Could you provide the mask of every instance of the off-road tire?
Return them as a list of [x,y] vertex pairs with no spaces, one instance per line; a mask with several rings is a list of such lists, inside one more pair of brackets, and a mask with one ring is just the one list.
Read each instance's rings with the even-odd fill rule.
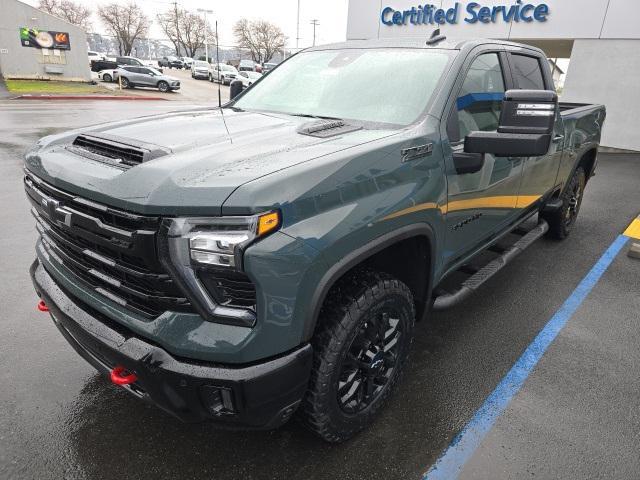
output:
[[102,78],[103,81],[106,82],[111,83],[113,80],[112,76],[109,74],[104,74]]
[[164,93],[168,92],[170,89],[170,88],[169,84],[165,81],[159,81],[157,85],[159,91],[163,92]]
[[[341,442],[351,437],[368,426],[396,388],[412,343],[415,311],[412,293],[404,283],[388,274],[366,270],[360,270],[339,281],[329,294],[320,314],[318,327],[312,341],[314,357],[309,387],[297,416],[307,428],[328,442]],[[381,390],[365,409],[349,414],[338,400],[338,383],[343,372],[343,365],[358,336],[374,317],[387,309],[398,315],[402,334],[398,343],[396,362],[391,373]]]
[[586,184],[586,177],[584,169],[579,166],[575,171],[565,188],[561,197],[562,203],[562,207],[558,210],[552,213],[543,214],[542,217],[549,223],[549,229],[546,236],[559,240],[562,240],[569,236],[579,213]]

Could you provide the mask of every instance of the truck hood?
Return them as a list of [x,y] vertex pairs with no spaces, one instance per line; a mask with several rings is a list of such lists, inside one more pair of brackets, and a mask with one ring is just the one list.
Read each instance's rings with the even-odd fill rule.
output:
[[[326,138],[318,138],[297,132],[302,125],[316,120],[302,117],[250,112],[236,112],[226,108],[223,118],[219,109],[199,109],[118,122],[47,137],[39,141],[26,156],[26,168],[48,182],[62,189],[114,207],[142,213],[165,215],[192,214],[219,215],[223,203],[235,189],[247,182],[286,168],[332,154],[397,133],[397,130],[362,129]],[[106,134],[155,146],[166,151],[165,155],[126,169],[80,154],[71,145],[77,136],[83,133]]]

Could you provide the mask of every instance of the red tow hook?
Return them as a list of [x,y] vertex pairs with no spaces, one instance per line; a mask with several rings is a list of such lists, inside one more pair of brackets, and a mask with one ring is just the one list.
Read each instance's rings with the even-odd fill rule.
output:
[[111,382],[115,384],[123,386],[125,385],[129,385],[137,381],[137,377],[134,373],[128,372],[125,367],[121,366],[117,366],[111,370],[110,375]]
[[49,309],[44,300],[40,300],[37,305],[37,309],[42,312],[49,312]]

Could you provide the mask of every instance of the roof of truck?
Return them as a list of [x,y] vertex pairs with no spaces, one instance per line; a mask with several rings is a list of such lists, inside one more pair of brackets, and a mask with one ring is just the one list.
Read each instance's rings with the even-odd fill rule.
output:
[[475,46],[487,44],[496,44],[508,46],[529,48],[533,50],[539,51],[538,48],[513,42],[482,38],[455,38],[442,40],[432,45],[427,45],[428,36],[423,37],[391,38],[361,40],[350,40],[343,42],[321,45],[307,49],[307,51],[312,50],[342,49],[347,48],[414,48],[437,49],[460,50],[464,48],[472,48]]

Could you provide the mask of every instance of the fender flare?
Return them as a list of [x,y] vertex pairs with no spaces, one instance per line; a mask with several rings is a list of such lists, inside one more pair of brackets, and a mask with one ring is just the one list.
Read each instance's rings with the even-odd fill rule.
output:
[[[327,270],[319,282],[311,301],[311,318],[306,323],[303,337],[303,341],[310,340],[317,324],[321,308],[331,287],[347,272],[375,254],[396,243],[414,237],[425,237],[429,244],[430,262],[428,276],[426,297],[428,305],[429,293],[433,285],[433,279],[435,268],[435,235],[432,227],[427,223],[417,223],[404,226],[378,237],[346,255]],[[429,309],[425,307],[425,312]]]

